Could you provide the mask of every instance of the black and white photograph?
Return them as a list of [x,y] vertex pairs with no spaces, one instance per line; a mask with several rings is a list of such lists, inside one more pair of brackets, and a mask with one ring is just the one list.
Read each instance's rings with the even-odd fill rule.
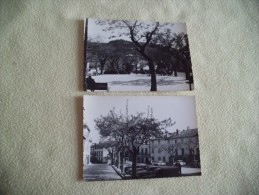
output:
[[95,91],[103,90],[108,91],[181,91],[194,90],[194,85],[191,58],[187,33],[187,28],[186,23],[145,22],[141,21],[91,19],[85,19],[84,45],[85,50],[84,71],[84,90]]
[[121,180],[134,179],[161,178],[193,176],[201,176],[201,170],[198,129],[197,125],[195,99],[194,96],[93,96],[85,95],[83,105],[83,176],[85,181]]

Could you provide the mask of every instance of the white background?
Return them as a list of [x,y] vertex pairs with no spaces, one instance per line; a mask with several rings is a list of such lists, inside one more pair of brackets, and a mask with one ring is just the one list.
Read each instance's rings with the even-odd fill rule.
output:
[[[110,194],[114,195],[145,194],[151,195],[164,194],[216,194],[259,194],[258,180],[259,176],[259,123],[259,95],[258,90],[259,76],[258,56],[259,30],[258,0],[247,1],[239,0],[220,1],[216,0],[207,1],[201,0],[190,1],[166,0],[162,1],[152,0],[110,0],[52,1],[48,0],[42,1],[29,0],[25,1],[17,1],[1,0],[0,5],[0,112],[0,194],[82,194],[93,195]],[[167,22],[186,22],[189,38],[195,84],[195,91],[185,92],[158,93],[164,95],[195,95],[200,142],[202,176],[196,177],[173,178],[127,181],[84,182],[82,178],[83,130],[83,63],[83,19],[86,17],[94,18],[133,19]],[[149,91],[148,95],[158,95]]]

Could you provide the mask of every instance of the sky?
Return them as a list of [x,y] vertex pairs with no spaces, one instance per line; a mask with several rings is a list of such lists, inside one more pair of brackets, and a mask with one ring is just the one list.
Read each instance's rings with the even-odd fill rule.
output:
[[[97,39],[101,42],[108,42],[112,40],[120,39],[124,39],[125,40],[130,41],[129,37],[124,35],[120,37],[118,37],[118,35],[124,32],[126,32],[126,29],[120,29],[118,28],[113,30],[105,31],[107,32],[103,31],[105,29],[110,26],[108,25],[99,25],[95,23],[99,19],[88,19],[88,37],[95,38],[93,39]],[[185,23],[173,23],[169,25],[166,25],[160,29],[170,28],[173,33],[183,33],[187,34],[186,25]],[[155,23],[153,22],[145,22],[144,26],[146,24],[147,24],[151,25]],[[114,38],[110,39],[108,38],[111,36],[115,36]],[[143,33],[143,30],[139,32],[140,34]],[[159,23],[162,24],[164,23]]]
[[197,127],[195,100],[194,96],[91,96],[85,95],[84,98],[84,114],[83,112],[84,119],[83,123],[87,124],[90,129],[90,137],[93,143],[98,143],[100,138],[99,134],[95,127],[94,119],[100,117],[100,115],[106,115],[114,107],[116,113],[121,113],[125,114],[126,110],[126,103],[128,98],[128,110],[129,114],[134,114],[138,112],[143,112],[147,114],[148,106],[153,109],[153,116],[158,119],[161,120],[167,119],[171,116],[172,121],[177,123],[168,129],[169,132],[175,132],[177,129],[182,130],[188,127],[192,129]]

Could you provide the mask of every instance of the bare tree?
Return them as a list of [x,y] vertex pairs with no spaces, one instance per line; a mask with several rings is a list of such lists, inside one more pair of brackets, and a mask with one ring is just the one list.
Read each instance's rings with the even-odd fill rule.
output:
[[[160,27],[172,26],[174,24],[163,23],[165,24],[160,24],[159,22],[145,23],[135,20],[137,21],[130,22],[132,21],[122,20],[108,20],[106,21],[97,21],[97,24],[101,25],[105,25],[107,24],[110,26],[105,30],[114,33],[114,30],[118,29],[122,29],[122,30],[117,37],[125,36],[126,36],[134,43],[136,51],[139,52],[144,59],[147,60],[151,77],[151,87],[150,91],[157,91],[156,73],[154,61],[148,54],[146,50],[148,46],[151,42],[154,37],[155,34],[159,31],[163,31],[164,29]],[[115,36],[114,35],[109,38],[113,38],[117,36]]]
[[88,60],[93,61],[96,63],[96,70],[97,68],[97,61],[100,64],[101,74],[103,74],[104,68],[105,65],[108,60],[110,55],[111,55],[111,49],[108,45],[101,43],[99,39],[90,39],[89,37],[88,46],[88,51],[87,56]]

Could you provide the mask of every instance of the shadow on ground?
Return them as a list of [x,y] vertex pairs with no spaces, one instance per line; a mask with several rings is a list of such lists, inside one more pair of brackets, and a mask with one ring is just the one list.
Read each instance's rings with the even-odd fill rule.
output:
[[[137,79],[139,80],[129,81],[115,81],[109,82],[113,85],[117,85],[124,86],[128,85],[135,86],[145,86],[149,87],[150,85],[150,80],[144,79]],[[163,86],[172,85],[176,85],[184,83],[184,85],[186,80],[180,80],[174,81],[170,80],[166,80],[163,78],[159,79],[157,79],[157,85]]]

